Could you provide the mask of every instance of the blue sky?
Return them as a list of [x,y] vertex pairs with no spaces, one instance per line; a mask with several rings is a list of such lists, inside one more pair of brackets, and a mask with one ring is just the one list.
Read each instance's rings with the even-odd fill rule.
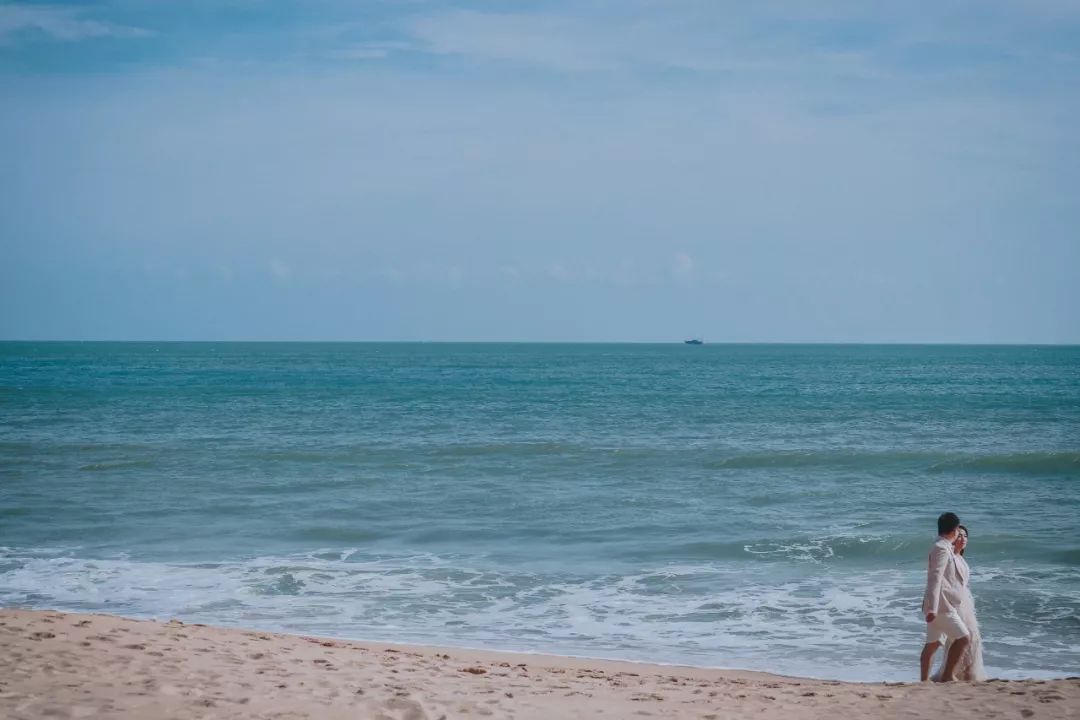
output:
[[116,0],[112,2],[0,3],[0,339],[168,339],[662,341],[703,334],[709,341],[854,342],[1080,342],[1080,1],[1046,0],[918,3],[661,1],[493,2],[219,0],[214,2]]

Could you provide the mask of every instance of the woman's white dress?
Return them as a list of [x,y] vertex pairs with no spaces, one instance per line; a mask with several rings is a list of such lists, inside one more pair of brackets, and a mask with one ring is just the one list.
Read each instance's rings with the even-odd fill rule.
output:
[[[970,590],[970,569],[963,556],[956,554],[954,558],[959,572],[963,579],[966,592],[963,604],[957,609],[962,620],[970,632],[970,642],[964,653],[959,660],[954,674],[958,680],[975,682],[987,680],[983,662],[981,640],[981,635],[975,611],[973,595]],[[944,661],[932,679],[940,681],[944,665]],[[948,657],[951,641],[945,645],[944,659]]]

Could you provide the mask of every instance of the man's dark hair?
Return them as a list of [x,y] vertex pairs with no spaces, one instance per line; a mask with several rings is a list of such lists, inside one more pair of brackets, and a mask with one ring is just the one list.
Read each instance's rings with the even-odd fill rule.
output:
[[960,519],[955,513],[947,512],[940,515],[937,521],[938,535],[946,535],[954,531],[960,524]]

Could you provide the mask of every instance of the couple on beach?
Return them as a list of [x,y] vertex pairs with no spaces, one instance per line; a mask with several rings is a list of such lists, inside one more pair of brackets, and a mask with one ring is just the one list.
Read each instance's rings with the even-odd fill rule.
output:
[[[981,638],[974,607],[974,600],[969,587],[970,569],[963,556],[968,542],[968,531],[956,514],[947,511],[938,518],[938,537],[931,549],[929,556],[927,583],[922,606],[926,622],[926,639],[920,659],[920,679],[946,682],[955,680],[981,681],[986,679],[982,657]],[[930,670],[935,653],[944,642],[945,659],[941,669],[930,678]]]

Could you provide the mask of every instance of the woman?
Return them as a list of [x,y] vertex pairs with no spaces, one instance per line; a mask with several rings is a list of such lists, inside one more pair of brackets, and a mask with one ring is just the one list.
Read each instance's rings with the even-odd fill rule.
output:
[[[982,657],[981,636],[975,612],[973,596],[970,591],[970,569],[963,555],[968,541],[968,530],[964,525],[960,525],[954,543],[955,562],[958,570],[964,581],[966,596],[958,611],[970,634],[970,641],[968,647],[957,663],[954,675],[957,680],[974,682],[986,680]],[[936,682],[941,680],[941,668],[933,678]],[[945,657],[948,656],[949,644],[945,645]]]

